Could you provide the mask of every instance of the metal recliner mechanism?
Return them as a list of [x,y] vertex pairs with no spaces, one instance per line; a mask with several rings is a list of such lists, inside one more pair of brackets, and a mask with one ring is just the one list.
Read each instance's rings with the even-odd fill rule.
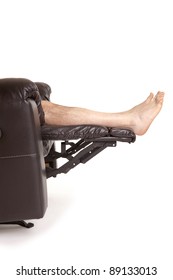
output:
[[[111,128],[96,126],[79,126],[60,127],[52,126],[42,126],[42,137],[45,141],[47,139],[55,141],[57,140],[61,140],[61,152],[55,152],[55,146],[50,150],[49,154],[45,157],[46,169],[47,178],[51,177],[55,177],[59,174],[68,172],[82,162],[84,164],[106,148],[109,147],[116,147],[118,141],[131,143],[135,141],[135,134],[131,130],[125,129],[121,129]],[[56,167],[56,161],[60,158],[64,158],[68,161],[57,169]],[[62,141],[61,137],[62,138],[67,140]],[[62,137],[62,129],[64,133]],[[76,143],[76,138],[78,138]],[[53,161],[55,163],[52,165]]]

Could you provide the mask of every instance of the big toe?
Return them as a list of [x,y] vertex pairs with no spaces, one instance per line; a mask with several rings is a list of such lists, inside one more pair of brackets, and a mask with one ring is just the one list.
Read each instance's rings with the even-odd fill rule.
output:
[[164,96],[164,92],[159,91],[156,95],[155,99],[156,101],[156,103],[162,104],[163,102]]

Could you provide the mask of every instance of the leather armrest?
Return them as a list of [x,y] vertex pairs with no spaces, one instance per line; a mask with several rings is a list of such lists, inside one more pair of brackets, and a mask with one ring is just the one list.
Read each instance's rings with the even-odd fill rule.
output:
[[11,107],[15,106],[19,106],[19,108],[23,105],[21,104],[27,103],[29,98],[30,99],[34,100],[37,106],[40,119],[40,123],[43,124],[44,122],[44,113],[41,104],[41,99],[40,94],[38,88],[35,83],[27,79],[19,78],[6,78],[4,79],[0,79],[0,100],[3,104],[3,106],[7,106],[8,108],[9,104]]

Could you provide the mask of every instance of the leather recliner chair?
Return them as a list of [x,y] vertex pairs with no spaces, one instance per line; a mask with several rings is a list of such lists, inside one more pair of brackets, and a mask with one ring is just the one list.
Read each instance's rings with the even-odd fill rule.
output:
[[[127,129],[108,128],[106,127],[89,125],[69,126],[62,127],[46,125],[44,121],[44,113],[41,104],[41,99],[50,100],[50,96],[51,90],[50,86],[44,83],[35,83],[27,79],[19,78],[8,78],[4,79],[0,79],[0,224],[18,224],[29,228],[34,225],[31,223],[27,223],[23,220],[38,219],[44,216],[47,206],[47,186],[46,182],[49,177],[55,177],[59,174],[66,173],[80,163],[85,163],[107,147],[116,147],[117,141],[132,143],[136,138],[134,133]],[[66,163],[57,168],[57,160],[62,157],[66,159]],[[61,141],[61,151],[57,152],[55,141]]]

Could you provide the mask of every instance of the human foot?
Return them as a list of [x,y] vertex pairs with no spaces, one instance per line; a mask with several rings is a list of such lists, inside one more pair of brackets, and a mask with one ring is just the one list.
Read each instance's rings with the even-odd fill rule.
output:
[[148,129],[153,121],[160,111],[162,107],[164,98],[164,93],[159,91],[155,96],[151,93],[146,100],[142,103],[136,106],[129,111],[127,112],[130,114],[132,122],[132,126],[131,127],[136,135],[141,135],[145,134]]

